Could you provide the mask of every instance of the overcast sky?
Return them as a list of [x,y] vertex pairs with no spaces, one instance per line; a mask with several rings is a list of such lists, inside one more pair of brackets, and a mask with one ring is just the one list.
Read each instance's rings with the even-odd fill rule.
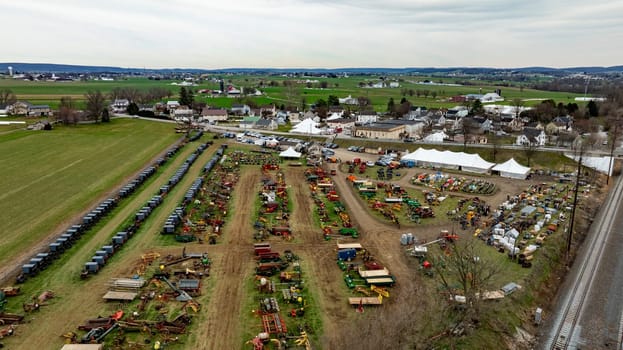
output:
[[177,67],[190,68],[265,67],[303,68],[376,67],[439,67],[462,66],[512,67],[541,66],[562,67],[591,65],[606,66],[623,64],[623,1],[587,0],[235,0],[106,0],[98,1],[76,0],[0,0],[0,20],[3,36],[0,61],[33,62],[156,68]]

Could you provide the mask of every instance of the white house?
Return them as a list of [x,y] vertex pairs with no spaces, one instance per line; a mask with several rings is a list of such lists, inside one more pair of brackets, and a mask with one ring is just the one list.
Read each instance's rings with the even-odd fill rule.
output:
[[173,100],[171,101],[167,101],[166,106],[169,111],[174,110],[180,107],[180,103],[177,101]]
[[248,115],[251,111],[251,107],[245,104],[233,104],[231,108],[231,112],[234,114],[241,115]]
[[125,113],[130,103],[128,99],[116,99],[111,105],[112,112],[115,113]]
[[338,102],[341,104],[350,105],[356,105],[359,103],[357,98],[354,98],[350,95],[345,98],[338,98]]
[[483,102],[495,102],[504,101],[504,98],[499,95],[496,93],[487,93],[480,97],[480,101]]
[[399,88],[400,86],[399,82],[390,82],[389,85],[390,88]]
[[173,118],[177,120],[191,120],[195,112],[191,109],[178,108],[173,111]]
[[525,127],[522,132],[522,134],[518,136],[516,140],[516,144],[522,146],[530,145],[539,147],[544,146],[547,140],[547,137],[544,130],[530,127]]
[[363,124],[376,123],[378,119],[378,116],[376,112],[372,111],[362,111],[357,115],[356,119],[357,119],[356,123],[359,124]]

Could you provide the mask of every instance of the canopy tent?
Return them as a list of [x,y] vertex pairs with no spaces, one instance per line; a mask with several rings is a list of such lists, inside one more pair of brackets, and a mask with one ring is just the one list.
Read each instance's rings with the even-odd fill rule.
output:
[[486,173],[496,164],[485,161],[477,154],[470,154],[462,152],[440,151],[434,149],[430,150],[420,148],[413,152],[402,157],[401,161],[413,161],[419,166],[427,166],[451,169],[456,169],[469,172],[480,173]]
[[493,171],[498,171],[502,177],[512,178],[517,179],[526,179],[531,169],[528,167],[523,166],[518,163],[512,158],[507,161],[503,163],[498,164],[491,169]]
[[323,131],[315,126],[319,123],[317,123],[313,121],[314,120],[308,118],[303,120],[290,130],[291,133],[313,134],[319,134]]
[[442,132],[438,132],[431,134],[427,136],[422,140],[425,142],[433,142],[440,143],[444,141],[444,139],[447,139],[448,137],[443,131]]
[[301,157],[301,153],[296,151],[291,147],[287,147],[289,148],[279,154],[279,157],[286,158],[299,158]]
[[[584,155],[582,158],[582,165],[596,170],[604,174],[612,175],[612,171],[614,167],[614,163],[612,162],[612,158],[608,156],[602,157],[592,156],[588,156]],[[565,156],[574,160],[577,162],[579,161],[579,156],[567,154]],[[609,170],[611,172],[608,174]]]

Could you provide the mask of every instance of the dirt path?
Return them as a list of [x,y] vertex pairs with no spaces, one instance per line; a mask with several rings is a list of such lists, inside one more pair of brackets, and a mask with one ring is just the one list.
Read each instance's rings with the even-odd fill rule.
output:
[[320,229],[314,225],[312,210],[314,206],[309,188],[305,178],[304,172],[307,168],[299,167],[288,167],[283,170],[288,188],[290,192],[290,197],[294,204],[290,222],[294,233],[299,238],[305,243],[317,243],[322,242],[322,235]]
[[202,349],[238,349],[241,334],[240,315],[244,301],[244,284],[252,274],[253,261],[252,252],[252,232],[250,226],[254,201],[250,199],[256,191],[260,178],[260,172],[253,171],[243,171],[240,179],[234,191],[234,198],[232,210],[234,215],[224,228],[224,242],[216,246],[216,252],[213,257],[210,281],[216,284],[209,303],[205,308],[206,321],[195,330],[195,342],[191,348]]

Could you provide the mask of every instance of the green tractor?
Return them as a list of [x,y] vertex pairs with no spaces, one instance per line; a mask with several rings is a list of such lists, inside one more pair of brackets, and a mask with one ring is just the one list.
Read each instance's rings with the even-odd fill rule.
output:
[[352,237],[353,238],[358,238],[358,233],[356,229],[352,228],[341,228],[337,231],[342,235],[347,235]]

